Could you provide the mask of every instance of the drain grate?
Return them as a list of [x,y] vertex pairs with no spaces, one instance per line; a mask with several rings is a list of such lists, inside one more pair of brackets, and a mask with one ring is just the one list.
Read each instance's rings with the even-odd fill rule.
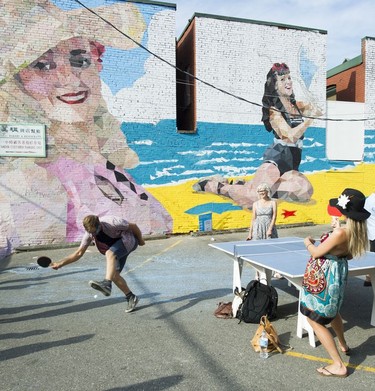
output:
[[47,272],[49,271],[48,269],[50,268],[41,268],[39,265],[35,264],[30,264],[28,265],[24,265],[11,268],[7,269],[4,269],[3,273],[10,273],[19,274],[36,272],[41,273]]
[[38,270],[40,269],[40,267],[36,265],[34,266],[25,267],[25,270],[29,271]]

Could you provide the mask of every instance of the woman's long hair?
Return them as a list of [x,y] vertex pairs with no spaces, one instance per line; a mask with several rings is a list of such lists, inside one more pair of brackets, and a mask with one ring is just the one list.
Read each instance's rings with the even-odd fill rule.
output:
[[[262,108],[262,120],[267,130],[267,131],[271,132],[273,130],[269,120],[269,108],[274,107],[284,113],[285,109],[281,101],[276,88],[277,79],[277,75],[280,76],[291,73],[289,67],[284,63],[275,63],[270,70],[267,75],[262,102],[263,107]],[[296,103],[295,97],[293,92],[290,98],[291,103],[295,105]]]
[[366,220],[360,221],[354,220],[350,218],[347,218],[346,227],[348,234],[348,245],[349,253],[355,258],[359,257],[365,254],[365,253],[368,248],[368,242],[367,227]]

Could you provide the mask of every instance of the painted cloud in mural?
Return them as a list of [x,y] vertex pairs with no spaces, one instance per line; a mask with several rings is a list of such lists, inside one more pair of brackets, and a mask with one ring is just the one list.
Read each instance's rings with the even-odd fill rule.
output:
[[[114,116],[124,122],[158,123],[161,120],[167,118],[176,119],[175,92],[175,85],[166,81],[175,79],[175,69],[150,54],[144,63],[144,72],[131,86],[115,91],[111,88],[106,88],[104,93],[109,109]],[[159,12],[153,16],[148,27],[147,36],[147,48],[153,53],[174,64],[175,51],[175,47],[170,45],[170,37],[174,35],[174,25],[170,24],[173,30],[169,31],[166,29],[161,30],[159,24],[160,18],[171,19],[171,9]],[[132,105],[124,105],[124,102],[133,102]],[[144,97],[146,92],[147,98],[146,103]],[[159,101],[159,105],[154,104]]]

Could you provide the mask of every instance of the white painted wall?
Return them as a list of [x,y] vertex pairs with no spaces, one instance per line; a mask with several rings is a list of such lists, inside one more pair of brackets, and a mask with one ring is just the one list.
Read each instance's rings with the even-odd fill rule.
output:
[[362,161],[364,150],[364,139],[365,121],[351,121],[357,119],[362,119],[366,116],[364,112],[365,108],[365,103],[334,101],[327,101],[327,117],[331,119],[348,119],[348,121],[327,121],[326,132],[326,150],[327,158],[331,160]]

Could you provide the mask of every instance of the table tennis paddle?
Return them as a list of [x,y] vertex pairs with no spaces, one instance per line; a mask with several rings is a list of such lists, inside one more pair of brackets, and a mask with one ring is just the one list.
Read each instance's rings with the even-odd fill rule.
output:
[[43,256],[39,257],[38,257],[37,261],[38,265],[44,268],[46,268],[50,265],[52,261],[49,257]]

